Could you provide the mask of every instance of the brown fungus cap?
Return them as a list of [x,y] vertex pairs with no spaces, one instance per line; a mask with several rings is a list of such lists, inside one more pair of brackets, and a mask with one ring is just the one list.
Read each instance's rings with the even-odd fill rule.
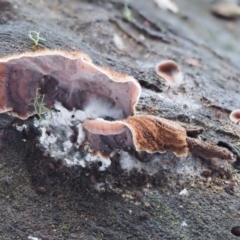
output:
[[133,77],[115,72],[111,70],[94,65],[90,57],[83,53],[79,52],[68,52],[52,50],[29,53],[7,57],[0,59],[0,92],[1,96],[0,103],[0,113],[11,111],[16,116],[22,119],[26,119],[30,116],[35,114],[34,106],[30,103],[36,98],[37,88],[42,97],[44,93],[44,104],[46,108],[52,108],[57,100],[69,110],[76,109],[83,110],[86,102],[93,98],[100,99],[110,104],[114,108],[122,109],[123,114],[122,118],[125,118],[134,113],[135,107],[138,101],[141,91],[140,85]]
[[169,151],[173,152],[177,156],[186,156],[188,153],[188,149],[186,139],[187,135],[185,129],[175,122],[162,118],[156,116],[148,115],[141,115],[137,116],[133,116],[128,118],[125,122],[126,126],[130,129],[133,135],[134,143],[137,151],[146,151],[150,153],[157,152],[162,152]]
[[149,153],[171,151],[178,156],[186,156],[188,153],[188,149],[186,139],[187,137],[185,129],[176,123],[156,116],[146,115],[140,115],[138,116],[132,116],[122,121],[109,122],[101,119],[91,120],[86,120],[83,125],[86,131],[87,140],[88,140],[94,149],[104,154],[110,153],[116,149],[129,150],[145,151]]
[[161,62],[156,65],[156,72],[158,75],[166,80],[170,86],[174,86],[178,87],[182,82],[183,81],[183,77],[182,72],[179,66],[175,61],[170,60],[166,60]]
[[236,124],[240,124],[240,109],[235,109],[237,110],[232,111],[229,118],[230,118],[230,120]]

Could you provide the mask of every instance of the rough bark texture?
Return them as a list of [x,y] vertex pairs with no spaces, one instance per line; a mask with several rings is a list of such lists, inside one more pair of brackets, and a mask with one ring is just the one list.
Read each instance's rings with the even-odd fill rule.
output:
[[[86,240],[101,239],[195,239],[238,239],[231,232],[232,227],[239,226],[239,172],[230,165],[218,159],[211,162],[192,156],[178,158],[171,153],[159,154],[134,153],[136,169],[129,172],[121,168],[121,156],[115,156],[110,167],[104,172],[99,171],[96,164],[88,168],[74,167],[66,167],[62,163],[43,155],[37,137],[38,133],[29,120],[30,127],[21,132],[17,131],[15,125],[23,122],[3,113],[0,117],[0,233],[1,239],[26,239],[30,236],[42,239],[82,239]],[[137,113],[152,114],[189,125],[189,129],[202,127],[205,131],[199,135],[203,139],[214,142],[228,143],[235,149],[239,149],[240,128],[229,121],[229,113],[240,106],[239,89],[240,68],[239,63],[239,21],[220,20],[211,15],[209,1],[201,0],[188,1],[184,0],[175,1],[180,9],[179,15],[159,10],[152,0],[129,0],[128,5],[132,13],[133,20],[129,22],[123,18],[123,1],[117,0],[108,1],[46,0],[33,1],[23,0],[14,0],[10,2],[0,1],[0,57],[40,49],[61,49],[73,51],[82,51],[90,55],[95,63],[133,76],[138,79],[143,88]],[[185,75],[184,85],[176,93],[167,90],[163,80],[158,78],[154,70],[155,63],[165,59],[172,59],[180,65]],[[27,35],[29,31],[39,31],[45,40],[36,47]],[[185,187],[188,191],[188,195],[178,195]],[[119,44],[119,36],[124,44]]]

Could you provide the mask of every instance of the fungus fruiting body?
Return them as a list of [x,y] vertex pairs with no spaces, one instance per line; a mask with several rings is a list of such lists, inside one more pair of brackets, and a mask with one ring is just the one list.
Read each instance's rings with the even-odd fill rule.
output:
[[202,157],[211,159],[215,157],[226,160],[233,163],[236,159],[232,153],[226,149],[210,144],[204,142],[198,139],[188,137],[185,129],[177,123],[172,121],[155,116],[149,115],[134,115],[136,116],[131,116],[124,120],[119,120],[112,122],[101,119],[90,120],[86,120],[83,124],[86,134],[86,138],[92,147],[104,155],[108,155],[112,152],[117,149],[119,150],[144,152],[153,153],[158,152],[163,153],[167,151],[173,152],[177,156],[187,156],[189,152]]
[[[82,128],[82,124],[86,118],[92,119],[99,118],[115,120],[118,119],[123,119],[133,114],[141,92],[140,84],[133,77],[123,74],[115,72],[107,68],[103,68],[93,64],[91,58],[84,53],[52,50],[29,53],[7,57],[0,59],[0,91],[1,95],[0,108],[0,113],[9,112],[20,119],[25,119],[36,114],[43,115],[40,121],[35,118],[35,126],[40,128],[42,132],[40,139],[40,143],[52,157],[65,160],[68,164],[76,164],[85,165],[83,158],[88,161],[99,160],[99,156],[91,156],[91,150],[87,144],[83,143],[85,139],[85,134]],[[110,164],[105,158],[103,165]]]
[[[90,120],[86,120],[82,126],[87,130],[87,139],[94,148],[106,154],[111,152],[116,149],[121,149],[126,150],[133,149],[137,151],[145,151],[150,153],[159,152],[172,151],[178,156],[186,156],[188,153],[188,149],[186,139],[187,136],[184,128],[172,121],[158,117],[149,115],[141,115],[137,116],[131,116],[125,120],[121,121],[110,122],[102,119]],[[108,143],[106,147],[106,142]]]
[[140,95],[141,89],[138,83],[133,77],[118,73],[106,68],[102,68],[94,65],[89,57],[83,53],[70,53],[62,51],[43,51],[45,52],[28,53],[17,56],[2,58],[0,61],[0,91],[1,95],[0,108],[0,113],[11,111],[12,114],[22,119],[26,119],[30,116],[35,114],[34,107],[30,103],[32,99],[36,98],[36,91],[40,88],[40,94],[44,95],[44,101],[45,107],[50,109],[54,107],[55,101],[60,102],[66,109],[71,110],[76,109],[80,110],[91,108],[91,102],[94,98],[103,103],[113,110],[106,113],[105,111],[106,116],[98,111],[101,117],[106,117],[109,112],[116,118],[124,118],[131,115]]
[[[44,52],[27,53],[16,56],[7,57],[0,60],[0,92],[1,96],[0,107],[0,113],[9,112],[20,119],[26,119],[30,116],[37,115],[42,119],[35,118],[34,122],[35,126],[41,129],[42,133],[39,139],[42,146],[52,157],[64,160],[68,165],[78,164],[84,167],[90,161],[101,161],[101,171],[110,164],[110,155],[119,150],[151,153],[171,151],[177,156],[186,156],[189,151],[204,157],[216,157],[228,160],[235,160],[229,150],[211,146],[198,140],[189,138],[185,129],[177,123],[157,116],[147,115],[135,115],[135,107],[138,102],[141,92],[141,88],[137,80],[130,76],[115,72],[107,68],[96,66],[85,53],[72,53],[61,51],[49,50]],[[179,86],[183,77],[180,69],[174,61],[167,61],[157,65],[157,72],[169,82],[171,86]],[[99,153],[94,155],[93,151]]]
[[183,80],[183,75],[181,69],[178,64],[174,61],[170,60],[166,60],[161,62],[156,65],[156,72],[158,75],[166,80],[168,86],[171,87],[176,88],[180,86],[182,84]]
[[240,109],[235,109],[237,110],[232,111],[229,117],[232,122],[236,124],[240,124]]

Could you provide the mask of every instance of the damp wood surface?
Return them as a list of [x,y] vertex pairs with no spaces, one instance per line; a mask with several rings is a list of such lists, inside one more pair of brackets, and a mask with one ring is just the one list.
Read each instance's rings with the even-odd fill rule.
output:
[[[240,226],[239,179],[238,169],[227,163],[216,160],[209,161],[190,154],[188,157],[176,157],[173,153],[155,154],[134,153],[136,169],[129,172],[121,168],[119,156],[115,156],[110,167],[105,171],[99,171],[97,165],[87,168],[76,166],[69,168],[43,154],[36,137],[39,133],[31,124],[21,132],[16,130],[16,125],[21,125],[25,122],[3,113],[0,117],[0,233],[1,239],[26,239],[30,236],[40,239],[96,240],[121,239],[190,239],[239,239],[230,233],[233,227]],[[45,1],[14,0],[10,2],[0,0],[0,57],[44,49],[59,49],[69,51],[79,51],[87,53],[97,65],[110,68],[118,72],[126,73],[138,79],[143,89],[137,109],[137,114],[151,114],[177,122],[186,129],[189,134],[215,144],[221,141],[222,145],[232,147],[239,152],[240,140],[240,128],[229,121],[229,113],[240,106],[239,87],[240,79],[239,52],[239,20],[229,21],[217,18],[211,14],[209,1],[200,0],[189,1],[185,0],[175,1],[179,8],[179,14],[174,14],[157,8],[152,0],[127,1],[133,19],[129,22],[123,16],[124,2],[120,0],[104,1],[95,1],[59,0]],[[156,63],[170,58],[179,64],[184,74],[184,82],[176,94],[168,90],[163,80],[156,75],[154,68]],[[40,32],[45,41],[40,41],[37,47],[28,37],[29,31]],[[188,189],[186,194],[178,195],[184,189]],[[147,160],[152,158],[152,167]]]

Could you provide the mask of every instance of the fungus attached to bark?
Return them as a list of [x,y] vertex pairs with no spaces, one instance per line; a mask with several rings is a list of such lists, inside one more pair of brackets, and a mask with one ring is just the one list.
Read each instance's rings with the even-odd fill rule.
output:
[[[70,53],[62,51],[49,50],[41,52],[29,53],[0,59],[0,113],[9,112],[21,119],[25,119],[35,114],[40,115],[45,112],[41,122],[35,119],[35,125],[43,131],[39,141],[52,157],[65,160],[69,164],[79,164],[84,167],[88,161],[102,161],[101,170],[110,164],[110,159],[104,160],[92,155],[93,150],[100,152],[104,156],[108,156],[116,150],[134,151],[148,153],[172,151],[176,156],[186,156],[189,151],[205,158],[216,157],[234,162],[235,158],[227,149],[212,146],[199,140],[187,137],[187,131],[177,123],[157,116],[145,115],[134,115],[135,107],[138,102],[141,92],[141,88],[138,82],[133,77],[115,72],[109,69],[96,66],[85,53]],[[177,64],[172,61],[161,62],[157,67],[157,72],[169,82],[171,86],[178,86],[183,79],[181,71]]]
[[96,66],[86,54],[78,52],[67,52],[61,51],[49,50],[47,51],[29,53],[8,57],[0,59],[0,92],[1,96],[0,107],[0,113],[11,111],[16,116],[22,119],[26,119],[30,116],[36,114],[33,104],[30,104],[32,100],[36,98],[37,88],[42,96],[44,95],[44,106],[49,109],[53,108],[56,101],[60,102],[64,107],[70,111],[74,109],[83,110],[90,107],[92,112],[92,107],[91,100],[95,99],[114,111],[105,111],[102,113],[98,108],[97,117],[110,117],[116,119],[126,118],[133,113],[141,91],[140,85],[133,77],[115,72],[109,69]]
[[183,80],[183,75],[181,70],[178,64],[174,61],[170,60],[166,60],[161,62],[156,65],[156,72],[158,75],[166,80],[169,87],[179,87]]
[[232,111],[230,115],[230,120],[236,124],[240,124],[240,109],[235,109],[237,110]]
[[[42,134],[39,140],[41,144],[52,157],[63,160],[69,164],[79,164],[85,166],[86,161],[99,161],[99,157],[95,157],[91,155],[91,150],[85,142],[85,136],[82,127],[83,121],[87,118],[93,119],[98,118],[113,120],[124,119],[133,114],[141,92],[140,84],[133,77],[123,74],[115,72],[107,68],[100,67],[93,64],[89,56],[80,52],[70,52],[51,50],[29,53],[7,57],[0,59],[0,92],[1,96],[0,107],[0,113],[9,112],[15,116],[22,119],[26,119],[30,116],[37,114],[40,118],[40,120],[35,119],[35,125],[41,129]],[[108,165],[110,161],[103,160],[102,168]]]
[[121,150],[130,151],[132,150],[142,152],[140,151],[151,153],[158,152],[162,153],[167,151],[171,151],[177,156],[186,156],[189,152],[207,159],[218,158],[232,162],[236,161],[235,155],[227,149],[216,146],[202,141],[198,139],[187,137],[187,133],[185,129],[177,123],[172,121],[155,116],[149,115],[141,115],[137,116],[131,116],[125,120],[121,120],[110,122],[102,119],[86,120],[83,125],[86,133],[86,138],[94,150],[95,149],[104,155],[108,155],[115,150]]
[[86,120],[83,125],[83,126],[86,131],[86,136],[92,147],[103,154],[108,154],[117,149],[128,150],[145,151],[150,153],[159,152],[172,151],[177,156],[186,156],[188,153],[188,149],[186,139],[187,135],[185,129],[178,124],[172,121],[155,116],[147,115],[140,115],[138,116],[131,116],[125,120],[112,122],[101,119],[91,120]]

